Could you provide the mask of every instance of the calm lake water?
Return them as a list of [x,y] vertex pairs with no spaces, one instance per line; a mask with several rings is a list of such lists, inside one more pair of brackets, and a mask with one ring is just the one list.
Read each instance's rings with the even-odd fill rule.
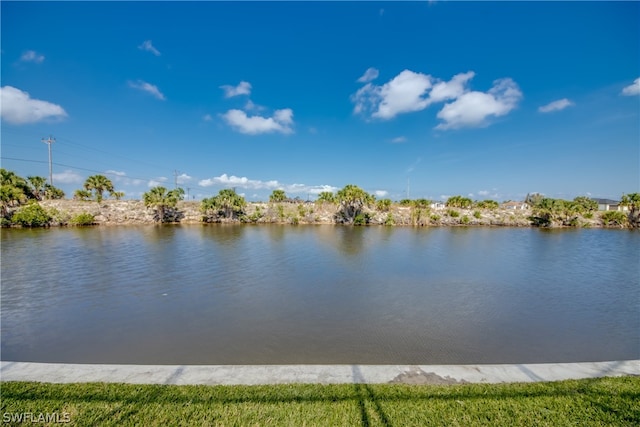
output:
[[210,226],[60,228],[45,230],[4,229],[1,233],[1,359],[11,361],[167,364],[279,364],[310,363],[421,364],[570,362],[640,358],[640,233],[622,230],[570,230],[552,231],[524,228],[411,228],[316,226]]

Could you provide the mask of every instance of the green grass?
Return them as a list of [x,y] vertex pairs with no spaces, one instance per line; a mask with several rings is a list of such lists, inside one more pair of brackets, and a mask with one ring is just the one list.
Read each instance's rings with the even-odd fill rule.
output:
[[[259,386],[171,386],[92,383],[86,384],[49,384],[25,382],[4,382],[0,388],[2,415],[31,412],[36,418],[38,413],[68,413],[69,425],[88,426],[191,426],[495,426],[640,426],[640,377],[620,377],[540,383],[487,385],[479,384],[440,386],[412,385],[283,385]],[[10,422],[2,425],[18,425]]]

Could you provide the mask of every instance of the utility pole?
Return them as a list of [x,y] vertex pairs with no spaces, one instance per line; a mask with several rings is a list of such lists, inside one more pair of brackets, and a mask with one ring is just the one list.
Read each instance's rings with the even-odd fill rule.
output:
[[52,175],[52,159],[51,144],[55,142],[56,140],[50,134],[49,139],[42,138],[42,142],[48,144],[49,165],[49,182],[51,186],[53,186]]
[[175,170],[174,171],[174,188],[177,189],[178,185],[177,179],[178,181],[178,175],[179,171]]

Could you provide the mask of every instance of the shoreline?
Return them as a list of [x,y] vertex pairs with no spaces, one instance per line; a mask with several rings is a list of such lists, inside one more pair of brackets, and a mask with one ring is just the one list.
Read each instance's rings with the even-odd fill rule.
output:
[[[326,203],[298,203],[282,202],[278,203],[252,202],[247,203],[242,219],[225,219],[213,222],[208,222],[204,220],[199,201],[180,201],[175,209],[168,210],[164,222],[157,221],[155,209],[146,207],[141,200],[105,200],[101,202],[60,199],[40,201],[39,205],[51,213],[53,218],[48,227],[73,226],[69,221],[75,216],[83,214],[93,215],[94,220],[91,226],[126,226],[155,225],[236,224],[325,225],[343,225],[335,216],[339,206]],[[600,217],[605,211],[597,211],[589,218],[579,216],[577,226],[553,225],[549,227],[537,227],[529,217],[533,214],[530,209],[522,210],[500,209],[464,209],[454,208],[430,209],[402,206],[394,204],[387,210],[363,209],[369,218],[367,226],[452,227],[503,227],[557,229],[593,228],[624,229],[634,229],[630,226],[606,226]]]

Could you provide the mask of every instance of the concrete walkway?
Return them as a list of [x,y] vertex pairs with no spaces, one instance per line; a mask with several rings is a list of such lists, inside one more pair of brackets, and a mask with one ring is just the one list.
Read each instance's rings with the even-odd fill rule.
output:
[[166,384],[243,385],[305,383],[326,384],[367,383],[445,384],[478,383],[528,382],[635,375],[640,375],[640,360],[599,362],[499,365],[213,365],[209,366],[187,365],[118,365],[96,364],[55,364],[0,361],[0,381],[32,381],[53,383],[98,382],[144,384]]

